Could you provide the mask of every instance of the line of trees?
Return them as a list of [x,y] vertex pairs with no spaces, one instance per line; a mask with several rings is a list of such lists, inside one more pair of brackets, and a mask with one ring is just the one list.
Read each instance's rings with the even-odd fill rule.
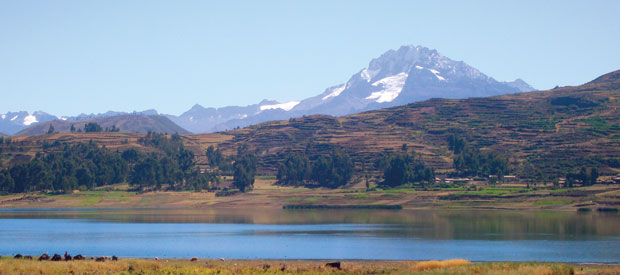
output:
[[[114,125],[111,126],[113,127],[106,127],[105,129],[100,125],[94,122],[90,122],[85,124],[83,130],[81,129],[83,128],[77,128],[72,124],[70,127],[70,132],[72,133],[79,132],[77,133],[84,132],[90,133],[95,132],[118,132],[121,130]],[[50,129],[49,127],[48,134],[54,133],[54,131],[53,126],[50,123]]]
[[208,160],[208,164],[212,167],[217,168],[220,173],[233,176],[233,186],[243,193],[252,190],[253,188],[257,171],[257,162],[256,154],[252,152],[245,146],[239,146],[237,149],[237,156],[225,156],[219,149],[209,145],[205,153]]
[[64,145],[57,151],[46,154],[38,154],[33,160],[23,163],[14,165],[5,169],[0,170],[0,191],[10,193],[16,193],[40,191],[67,192],[78,189],[85,190],[104,185],[123,182],[128,175],[129,169],[126,162],[116,153],[96,145],[91,142],[87,144]]
[[565,187],[573,187],[575,184],[580,183],[585,186],[595,185],[599,176],[598,168],[594,167],[590,168],[582,167],[579,172],[575,173],[568,173],[566,176]]
[[297,153],[290,154],[278,167],[277,180],[279,184],[299,186],[337,188],[345,185],[349,183],[353,176],[354,170],[354,165],[350,156],[343,150],[335,149],[325,156],[319,156],[314,162],[310,162],[308,158],[305,154]]
[[57,142],[46,145],[47,154],[40,153],[32,160],[0,169],[0,192],[9,193],[16,193],[42,191],[51,192],[70,192],[74,190],[91,190],[99,186],[127,182],[138,190],[195,190],[212,189],[213,183],[219,180],[215,174],[199,169],[194,162],[194,154],[190,151],[185,149],[180,136],[175,134],[171,136],[154,133],[149,133],[138,141],[143,145],[156,148],[162,152],[143,153],[135,149],[130,149],[123,152],[113,151],[96,145],[92,141],[86,144],[61,144]]
[[212,189],[213,183],[219,180],[216,175],[205,170],[202,170],[195,166],[194,155],[192,151],[185,149],[180,135],[176,134],[169,136],[165,134],[152,132],[148,132],[146,136],[138,139],[138,142],[143,145],[159,149],[162,153],[153,153],[145,154],[135,149],[130,149],[122,153],[123,159],[128,162],[131,168],[131,172],[129,180],[130,185],[145,190],[155,189],[160,190],[165,186],[170,190],[192,190],[199,191],[205,189]]
[[481,152],[480,150],[469,145],[463,138],[452,135],[448,137],[448,142],[449,148],[455,155],[453,163],[456,171],[459,176],[478,176],[487,177],[490,175],[494,175],[501,180],[504,175],[508,175],[510,171],[509,163],[507,158],[493,152]]
[[377,160],[375,165],[377,169],[383,172],[383,181],[378,184],[387,187],[395,187],[410,183],[413,184],[419,184],[423,186],[427,183],[430,184],[434,183],[435,179],[435,174],[434,169],[427,167],[424,162],[416,157],[414,152],[408,153],[407,146],[404,144],[400,152],[385,153],[382,157]]

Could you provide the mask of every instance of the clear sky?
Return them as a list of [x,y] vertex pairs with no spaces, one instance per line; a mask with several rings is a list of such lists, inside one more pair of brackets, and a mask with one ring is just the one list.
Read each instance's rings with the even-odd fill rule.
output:
[[326,87],[346,82],[351,75],[368,65],[370,60],[388,50],[408,44],[432,47],[451,59],[463,61],[502,82],[521,78],[539,89],[582,84],[602,74],[620,69],[620,1],[334,1],[128,1],[124,0],[88,1],[34,1],[0,0],[0,112],[41,110],[57,115],[104,112],[109,110],[128,111],[154,108],[161,112],[178,115],[197,103],[207,107],[254,104],[265,98],[286,102],[320,94]]

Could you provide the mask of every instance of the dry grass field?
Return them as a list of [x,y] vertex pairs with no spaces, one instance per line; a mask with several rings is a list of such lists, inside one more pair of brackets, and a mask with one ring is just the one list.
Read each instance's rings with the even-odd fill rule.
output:
[[341,263],[341,268],[326,267],[326,261],[231,260],[198,259],[192,262],[188,259],[122,259],[115,261],[96,262],[92,260],[62,262],[57,262],[15,259],[5,257],[0,260],[0,273],[5,274],[550,274],[620,274],[620,267],[616,265],[609,266],[599,265],[576,265],[557,263],[526,263],[504,262],[474,263],[464,260],[424,261],[345,261]]

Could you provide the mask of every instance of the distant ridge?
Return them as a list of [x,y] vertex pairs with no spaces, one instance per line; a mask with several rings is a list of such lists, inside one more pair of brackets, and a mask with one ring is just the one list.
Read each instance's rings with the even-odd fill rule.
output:
[[82,129],[86,123],[93,122],[98,124],[103,128],[110,128],[113,126],[120,129],[120,132],[137,133],[145,133],[149,131],[154,132],[174,134],[172,133],[187,134],[191,133],[182,128],[164,116],[159,115],[127,114],[113,116],[94,118],[83,120],[70,121],[66,120],[55,120],[37,124],[21,131],[15,134],[15,136],[20,136],[39,135],[47,133],[51,124],[56,132],[65,133],[70,132],[71,124],[77,129]]

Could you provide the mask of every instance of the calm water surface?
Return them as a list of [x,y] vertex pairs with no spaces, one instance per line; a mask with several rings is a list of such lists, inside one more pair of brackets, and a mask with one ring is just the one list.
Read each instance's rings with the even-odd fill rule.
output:
[[125,257],[155,257],[186,258],[190,257],[252,259],[384,259],[389,260],[412,259],[418,260],[460,258],[476,261],[548,261],[571,262],[620,262],[620,215],[601,213],[561,213],[538,211],[417,211],[351,210],[189,210],[125,209],[88,210],[33,209],[0,210],[0,254],[5,255],[20,254],[63,253],[93,255],[115,255]]

